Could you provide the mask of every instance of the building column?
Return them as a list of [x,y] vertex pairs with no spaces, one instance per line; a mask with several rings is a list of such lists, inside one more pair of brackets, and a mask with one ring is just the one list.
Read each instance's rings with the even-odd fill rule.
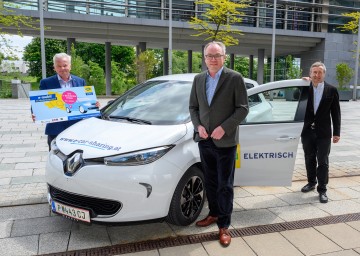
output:
[[169,73],[169,57],[168,48],[164,48],[163,51],[163,75],[168,75]]
[[70,55],[71,55],[71,50],[73,44],[75,49],[75,42],[76,44],[75,38],[67,38],[67,54]]
[[142,52],[146,51],[146,42],[139,42],[139,43],[136,48],[137,54],[138,55]]
[[202,66],[201,70],[203,71],[207,70],[206,64],[205,61],[204,51],[205,45],[202,45]]
[[112,92],[111,79],[112,70],[111,69],[111,43],[109,42],[105,42],[105,69],[106,87],[106,96],[111,96]]
[[265,53],[265,49],[258,49],[258,65],[257,76],[257,80],[258,84],[263,84],[264,78],[264,63]]
[[188,73],[192,73],[192,50],[188,50],[187,53],[188,51]]
[[234,70],[235,55],[236,54],[232,53],[230,55],[230,69]]
[[322,6],[321,19],[321,32],[323,32],[327,33],[328,31],[328,26],[329,18],[328,20],[329,8],[329,0],[323,0]]
[[255,56],[251,55],[249,57],[249,78],[252,79],[253,79],[253,75],[254,63],[254,57]]

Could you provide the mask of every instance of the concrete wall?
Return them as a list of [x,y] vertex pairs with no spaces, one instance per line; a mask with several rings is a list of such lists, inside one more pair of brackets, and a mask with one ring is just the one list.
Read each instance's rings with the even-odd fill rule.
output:
[[[309,51],[300,55],[301,59],[301,67],[304,77],[308,75],[311,64],[317,61],[321,61],[325,64],[327,68],[327,72],[325,80],[333,85],[337,85],[336,76],[336,65],[341,62],[347,63],[351,68],[355,69],[355,56],[356,46],[353,41],[357,40],[357,35],[339,34],[331,33],[327,33],[325,37],[322,41]],[[350,84],[353,84],[354,80],[353,78],[350,82]]]

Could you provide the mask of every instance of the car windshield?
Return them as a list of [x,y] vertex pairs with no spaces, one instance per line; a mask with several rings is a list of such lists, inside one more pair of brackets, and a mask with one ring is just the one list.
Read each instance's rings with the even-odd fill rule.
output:
[[188,81],[159,81],[149,81],[136,87],[118,98],[108,107],[103,112],[103,118],[110,120],[124,120],[138,123],[160,125],[172,125],[190,122],[189,107],[189,98],[192,82]]

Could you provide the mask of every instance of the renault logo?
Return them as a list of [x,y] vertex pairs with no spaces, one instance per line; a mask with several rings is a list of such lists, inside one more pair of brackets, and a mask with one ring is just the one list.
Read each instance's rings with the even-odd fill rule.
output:
[[66,160],[65,169],[65,174],[69,176],[71,176],[79,169],[84,165],[84,161],[82,156],[82,152],[76,152]]

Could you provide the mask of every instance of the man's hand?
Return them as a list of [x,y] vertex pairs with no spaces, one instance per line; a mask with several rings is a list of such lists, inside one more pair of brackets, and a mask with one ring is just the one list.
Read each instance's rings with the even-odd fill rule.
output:
[[95,106],[98,108],[100,108],[100,103],[101,102],[97,101]]
[[333,136],[333,143],[338,143],[340,139],[340,136]]
[[33,121],[34,123],[36,119],[36,116],[33,114],[31,114],[31,117]]
[[208,134],[205,128],[201,125],[199,125],[198,128],[198,132],[200,137],[204,139],[207,139],[208,138]]
[[219,127],[215,128],[211,135],[211,139],[212,138],[216,140],[220,140],[223,136],[225,133],[225,132],[221,126],[217,126]]

